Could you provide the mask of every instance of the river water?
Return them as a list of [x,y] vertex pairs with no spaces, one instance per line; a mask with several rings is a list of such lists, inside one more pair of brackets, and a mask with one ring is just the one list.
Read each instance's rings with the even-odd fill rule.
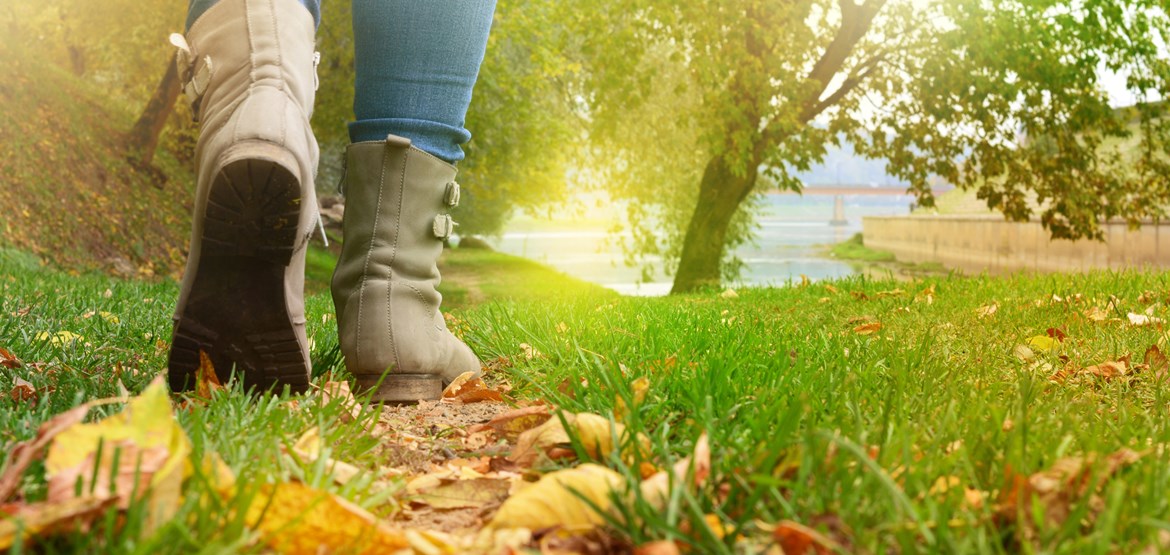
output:
[[[856,271],[849,264],[826,257],[825,246],[848,239],[862,229],[862,216],[907,215],[914,197],[905,195],[873,195],[857,194],[843,196],[846,225],[830,225],[834,215],[834,196],[828,195],[769,194],[764,197],[754,244],[743,245],[736,253],[746,263],[740,279],[731,285],[781,285],[805,275],[814,280],[848,276]],[[497,250],[541,262],[574,277],[599,284],[626,295],[663,295],[669,292],[672,280],[659,270],[646,281],[640,268],[626,266],[620,246],[614,244],[604,225],[570,228],[549,222],[520,218],[510,223],[505,233],[493,245]],[[651,258],[651,262],[660,267],[660,260]]]

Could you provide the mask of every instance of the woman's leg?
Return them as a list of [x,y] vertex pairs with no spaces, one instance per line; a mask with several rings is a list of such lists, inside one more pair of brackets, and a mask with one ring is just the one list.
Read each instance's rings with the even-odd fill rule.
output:
[[473,352],[447,329],[440,307],[438,259],[454,225],[448,212],[458,204],[459,192],[453,164],[464,157],[460,146],[471,138],[463,123],[484,52],[494,9],[494,0],[353,0],[356,70],[355,121],[350,127],[352,143],[346,151],[344,243],[331,288],[336,309],[341,350],[360,390],[373,389],[372,400],[404,403],[439,398],[445,384],[467,372],[477,373],[482,366]]
[[[220,0],[190,0],[186,24],[188,30],[198,18]],[[320,0],[299,0],[310,12],[313,16],[315,23],[319,26],[321,21],[320,8]]]
[[496,0],[354,0],[352,9],[355,46],[355,121],[349,129],[352,142],[384,140],[390,134],[409,138],[414,146],[451,163],[464,158],[460,145],[470,140],[470,133],[464,128],[465,116],[483,58]]

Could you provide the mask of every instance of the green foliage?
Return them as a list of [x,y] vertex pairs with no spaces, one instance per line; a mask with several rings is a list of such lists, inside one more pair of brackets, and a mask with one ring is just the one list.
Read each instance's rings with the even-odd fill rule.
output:
[[[940,176],[963,188],[977,188],[981,199],[1016,221],[1029,218],[1028,192],[1040,201],[1040,220],[1057,237],[1098,237],[1100,220],[1123,216],[1133,223],[1162,216],[1170,196],[1166,150],[1170,125],[1160,104],[1146,103],[1132,111],[1142,130],[1130,149],[1106,148],[1129,134],[1108,104],[1100,69],[1128,75],[1128,88],[1145,102],[1170,92],[1170,68],[1159,48],[1170,35],[1170,18],[1155,0],[1104,0],[1085,2],[996,0],[866,1],[805,0],[779,3],[762,0],[709,0],[681,3],[665,0],[613,0],[568,8],[563,20],[583,34],[577,54],[585,67],[579,95],[598,151],[591,172],[625,177],[602,182],[618,198],[659,207],[633,209],[659,217],[630,219],[644,227],[631,246],[643,253],[678,255],[704,168],[725,165],[734,179],[764,171],[781,188],[800,188],[791,174],[822,160],[827,146],[849,140],[862,155],[888,159],[891,174],[910,181],[923,206],[932,204],[929,182]],[[731,221],[727,245],[743,240],[752,228]],[[729,182],[721,185],[726,195],[739,196]]]

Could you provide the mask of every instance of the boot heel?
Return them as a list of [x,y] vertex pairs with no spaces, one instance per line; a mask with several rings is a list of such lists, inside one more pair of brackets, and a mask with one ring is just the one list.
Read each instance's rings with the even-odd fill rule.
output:
[[[421,400],[437,400],[441,398],[443,390],[443,386],[441,377],[429,374],[392,374],[386,376],[371,397],[371,401],[398,404],[413,404]],[[359,384],[364,391],[373,387],[374,383],[364,384],[359,377]]]
[[296,160],[290,152],[275,144],[258,141],[241,142],[228,149],[221,158],[220,168],[211,186],[204,222],[202,256],[239,256],[259,258],[287,267],[297,244],[301,207],[301,181]]

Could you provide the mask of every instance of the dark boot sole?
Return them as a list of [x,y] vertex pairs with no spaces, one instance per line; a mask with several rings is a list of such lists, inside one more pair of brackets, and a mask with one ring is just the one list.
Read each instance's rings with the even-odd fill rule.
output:
[[179,314],[174,331],[168,366],[169,381],[173,392],[194,389],[201,350],[208,355],[221,382],[226,383],[234,369],[237,378],[243,377],[244,387],[261,391],[288,386],[294,391],[307,390],[310,366],[301,348],[285,299],[285,273],[296,247],[301,206],[301,188],[298,178],[287,166],[266,157],[251,157],[226,163],[212,183],[205,218],[199,262],[187,302]]

